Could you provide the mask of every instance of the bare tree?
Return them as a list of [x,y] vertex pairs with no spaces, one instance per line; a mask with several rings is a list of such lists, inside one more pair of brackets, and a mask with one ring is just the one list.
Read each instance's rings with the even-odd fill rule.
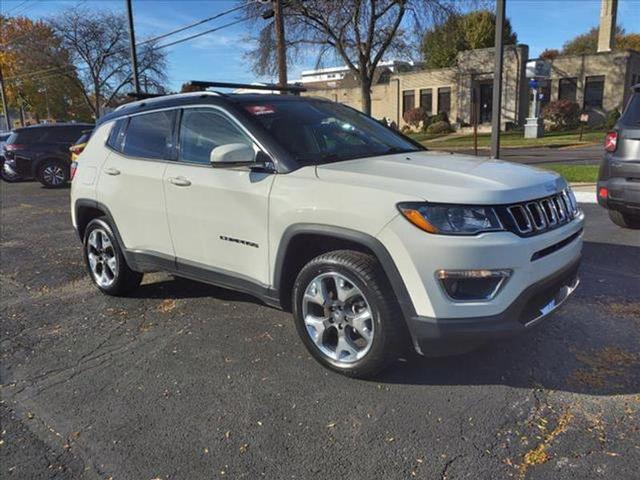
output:
[[[289,60],[298,58],[304,48],[308,51],[313,46],[318,56],[318,65],[324,56],[332,54],[344,62],[360,83],[363,112],[371,114],[371,89],[377,67],[385,55],[393,54],[406,56],[412,49],[412,41],[419,30],[454,11],[457,3],[451,0],[290,0],[284,4],[285,31]],[[249,54],[257,74],[272,73],[275,64],[273,24],[266,24],[261,27],[255,50]],[[246,4],[245,15],[256,22],[261,20],[260,9],[253,0],[241,0]]]
[[[61,66],[62,72],[75,79],[83,94],[84,100],[91,109],[96,118],[100,116],[104,107],[111,104],[116,97],[122,93],[124,87],[132,84],[132,73],[129,55],[129,44],[126,18],[122,15],[106,11],[95,12],[84,9],[73,8],[62,12],[48,21],[63,45],[72,55],[72,66]],[[139,74],[148,88],[162,91],[165,80],[166,59],[164,52],[158,50],[154,42],[146,42],[138,47],[138,60]]]

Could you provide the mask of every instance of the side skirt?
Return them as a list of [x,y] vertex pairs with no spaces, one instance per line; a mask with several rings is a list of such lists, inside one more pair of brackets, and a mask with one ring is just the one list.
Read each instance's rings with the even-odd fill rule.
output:
[[246,277],[236,275],[228,271],[214,268],[197,263],[154,252],[131,250],[126,250],[125,256],[130,268],[136,271],[142,272],[161,271],[212,285],[246,293],[259,299],[267,305],[280,309],[281,307],[278,291]]

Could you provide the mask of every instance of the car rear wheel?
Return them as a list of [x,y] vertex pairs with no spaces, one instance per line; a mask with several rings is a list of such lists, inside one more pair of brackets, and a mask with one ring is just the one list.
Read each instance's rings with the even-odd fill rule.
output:
[[327,253],[313,259],[300,271],[293,288],[293,312],[297,330],[304,344],[314,358],[326,367],[352,377],[365,378],[374,376],[399,357],[408,345],[408,337],[394,294],[382,269],[374,256],[355,251],[340,250]]
[[61,162],[56,160],[45,160],[38,169],[38,180],[45,186],[51,188],[59,188],[67,184],[69,177],[69,168]]
[[103,293],[116,296],[125,295],[136,289],[140,284],[144,274],[131,270],[128,266],[113,230],[104,217],[92,220],[86,228],[84,238],[84,257],[87,268],[93,282]]
[[609,210],[608,212],[611,220],[617,225],[624,228],[636,229],[640,229],[640,216],[634,216],[627,214],[614,210]]

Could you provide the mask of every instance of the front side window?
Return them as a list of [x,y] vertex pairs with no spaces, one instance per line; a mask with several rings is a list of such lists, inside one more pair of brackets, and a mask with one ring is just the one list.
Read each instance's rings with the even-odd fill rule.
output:
[[357,158],[415,151],[423,149],[400,134],[383,126],[372,118],[341,104],[322,100],[270,100],[260,101],[244,101],[243,105],[250,118],[262,125],[278,144],[285,150],[301,165],[317,164]]
[[559,80],[559,87],[558,100],[568,100],[572,102],[576,102],[577,82],[577,78],[563,78]]
[[175,111],[170,110],[137,115],[130,117],[128,126],[126,130],[123,153],[130,156],[157,159],[168,159],[172,157],[173,141],[173,128],[175,116]]
[[209,108],[207,109],[187,109],[183,110],[180,132],[180,147],[179,160],[182,161],[203,164],[210,164],[210,152],[218,146],[235,143],[242,143],[253,147],[251,139],[234,123],[222,113]]
[[604,76],[590,76],[585,79],[584,107],[602,108],[603,104],[604,84],[605,80]]

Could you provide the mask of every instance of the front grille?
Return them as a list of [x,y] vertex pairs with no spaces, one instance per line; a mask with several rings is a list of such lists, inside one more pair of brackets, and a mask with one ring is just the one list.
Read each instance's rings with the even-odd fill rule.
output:
[[578,215],[579,211],[575,198],[569,190],[565,190],[551,196],[527,202],[504,206],[498,209],[501,218],[508,229],[521,236],[528,236],[540,234],[570,222]]

